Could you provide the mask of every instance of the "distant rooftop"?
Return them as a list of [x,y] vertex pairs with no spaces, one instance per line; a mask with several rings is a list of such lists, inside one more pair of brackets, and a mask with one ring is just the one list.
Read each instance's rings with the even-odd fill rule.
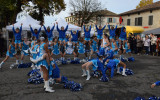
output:
[[125,15],[133,14],[141,12],[149,11],[153,10],[160,9],[160,1],[159,1],[157,2],[156,2],[152,4],[147,5],[143,7],[132,10],[119,14],[120,16]]

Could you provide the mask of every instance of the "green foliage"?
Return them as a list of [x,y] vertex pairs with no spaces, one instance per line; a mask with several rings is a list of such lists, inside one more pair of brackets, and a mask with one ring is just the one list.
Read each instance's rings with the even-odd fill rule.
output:
[[[52,14],[53,15],[54,13],[58,13],[62,10],[64,10],[66,5],[65,6],[64,0],[0,0],[0,17],[1,15],[0,19],[1,25],[0,23],[0,28],[5,26],[8,25],[9,22],[10,24],[15,22],[17,14],[22,11],[21,7],[23,6],[24,8],[26,7],[30,7],[29,2],[31,2],[35,5],[33,9],[32,9],[33,11],[31,13],[29,10],[27,11],[28,13],[29,11],[32,16],[33,17],[41,21],[43,21],[43,17],[44,15],[48,15]],[[36,10],[33,10],[34,8]]]
[[149,4],[152,4],[153,2],[153,0],[141,0],[139,4],[136,8],[140,8],[145,6]]

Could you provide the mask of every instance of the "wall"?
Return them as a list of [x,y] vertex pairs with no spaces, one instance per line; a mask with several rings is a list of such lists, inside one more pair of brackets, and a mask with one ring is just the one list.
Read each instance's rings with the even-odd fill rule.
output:
[[[148,26],[150,28],[145,28],[144,27],[145,31],[150,30],[157,28],[159,28],[160,26],[160,10],[153,10],[152,13],[150,11],[144,12],[143,12],[138,15],[138,12],[137,14],[133,14],[129,16],[128,15],[126,16],[122,16],[123,20],[123,22],[126,26],[127,24],[127,19],[131,19],[131,21],[130,24],[131,22],[130,26],[135,26],[135,18],[138,17],[143,17],[142,23],[142,27]],[[149,17],[150,16],[153,15],[153,25],[149,26],[151,25],[148,25]]]

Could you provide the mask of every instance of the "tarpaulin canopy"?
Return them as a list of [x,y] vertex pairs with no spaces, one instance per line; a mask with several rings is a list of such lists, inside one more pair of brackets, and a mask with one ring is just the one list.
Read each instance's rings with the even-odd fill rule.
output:
[[[58,26],[59,28],[64,27],[64,29],[67,25],[68,24],[64,19],[60,18],[56,21],[58,22]],[[69,24],[68,29],[68,31],[74,30],[78,30],[81,31],[81,27],[75,26],[77,25]]]
[[156,35],[159,34],[160,36],[160,28],[157,28],[155,29],[143,32],[142,34],[151,34],[151,33]]
[[[27,15],[27,16],[21,19],[21,20],[14,24],[15,29],[16,28],[18,27],[18,29],[21,25],[21,22],[23,24],[22,29],[22,30],[26,30],[26,31],[30,30],[30,26],[28,25],[31,25],[33,29],[38,29],[42,26],[38,24],[40,24],[40,21],[38,21],[34,19],[29,15]],[[13,25],[8,25],[10,26],[6,26],[6,29],[11,31],[13,26]]]
[[127,37],[129,34],[129,33],[133,33],[132,34],[136,33],[140,33],[144,32],[144,28],[143,27],[135,26],[126,26]]

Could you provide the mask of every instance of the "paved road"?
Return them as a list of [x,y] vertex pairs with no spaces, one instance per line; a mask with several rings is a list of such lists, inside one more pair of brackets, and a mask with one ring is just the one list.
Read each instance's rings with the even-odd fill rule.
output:
[[[160,80],[160,62],[159,57],[145,56],[134,56],[136,60],[137,61],[133,62],[127,63],[128,68],[132,69],[133,70],[135,74],[131,76],[124,77],[120,75],[115,75],[115,77],[108,82],[104,83],[105,82],[101,82],[96,78],[91,78],[91,80],[86,82],[85,78],[80,77],[82,73],[81,69],[81,65],[62,65],[58,67],[62,70],[61,71],[62,75],[66,76],[70,80],[80,83],[83,85],[83,90],[79,92],[73,92],[67,89],[64,89],[62,84],[61,86],[61,84],[53,86],[56,91],[55,93],[45,93],[43,90],[43,84],[38,85],[28,84],[27,81],[28,77],[27,74],[31,69],[32,68],[24,69],[9,69],[9,65],[15,62],[13,58],[9,60],[4,64],[3,68],[0,72],[0,100],[134,100],[134,98],[138,96],[142,96],[147,98],[154,95],[156,96],[160,96],[160,87],[157,87],[153,89],[150,88],[150,85],[154,82]],[[24,60],[28,62],[29,57]],[[0,58],[0,61],[2,61],[2,58]]]

